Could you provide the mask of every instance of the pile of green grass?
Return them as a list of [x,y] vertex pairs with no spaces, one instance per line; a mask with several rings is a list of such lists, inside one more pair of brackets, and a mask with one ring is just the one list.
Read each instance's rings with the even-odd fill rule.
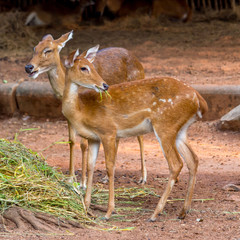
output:
[[54,216],[77,221],[83,224],[88,224],[93,223],[92,219],[88,217],[84,207],[82,194],[71,184],[66,183],[66,177],[61,173],[55,169],[47,165],[43,157],[22,145],[22,144],[16,141],[10,142],[4,139],[0,139],[0,213],[2,214],[4,211],[12,206],[17,206],[34,211],[38,211],[54,215]]

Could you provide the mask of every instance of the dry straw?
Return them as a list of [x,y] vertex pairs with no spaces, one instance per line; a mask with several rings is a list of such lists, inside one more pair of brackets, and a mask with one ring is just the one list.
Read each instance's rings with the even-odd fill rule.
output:
[[38,39],[35,33],[32,28],[26,27],[24,24],[26,14],[16,11],[17,12],[12,12],[0,13],[0,23],[1,21],[0,30],[1,35],[0,42],[0,50],[3,50],[2,56],[5,52],[9,55],[10,51],[14,53],[24,51],[22,50],[26,51],[27,48],[32,49],[32,48],[38,41]]

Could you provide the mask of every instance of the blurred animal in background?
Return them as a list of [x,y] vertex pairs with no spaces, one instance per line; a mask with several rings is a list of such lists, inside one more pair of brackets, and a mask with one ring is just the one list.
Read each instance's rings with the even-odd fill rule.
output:
[[96,24],[102,24],[105,17],[112,20],[118,17],[131,16],[140,16],[144,14],[157,18],[161,16],[164,16],[178,19],[184,22],[191,20],[192,12],[187,0],[71,0],[67,1],[54,1],[51,5],[49,1],[33,6],[29,9],[29,13],[24,24],[30,26],[56,26],[62,25],[69,28],[77,28],[85,20],[90,21],[94,20]]
[[187,0],[70,0],[62,2],[60,1],[55,1],[54,4],[49,4],[49,2],[36,5],[31,8],[25,22],[25,25],[30,26],[44,26],[63,25],[70,28],[74,28],[74,24],[77,26],[85,20],[91,21],[94,20],[98,24],[103,24],[103,17],[112,20],[119,17],[130,16],[139,16],[145,14],[157,18],[161,16],[165,16],[181,20],[181,21],[186,22],[190,20],[192,15],[192,11],[188,4]]
[[184,22],[191,20],[192,16],[192,10],[189,6],[187,0],[153,0],[152,7],[152,16],[157,18],[162,15],[177,19],[178,19]]
[[95,13],[97,21],[101,23],[103,20],[103,16],[105,16],[111,19],[116,18],[114,17],[119,17],[132,15],[138,13],[146,13],[150,14],[151,10],[152,2],[152,0],[96,0],[95,11]]
[[192,15],[192,11],[188,4],[188,0],[96,0],[96,7],[95,5],[96,16],[101,23],[102,17],[106,15],[111,18],[124,16],[135,15],[147,14],[156,18],[161,16],[165,16],[181,20],[181,21],[186,22],[190,20]]
[[129,16],[140,17],[146,15],[148,15],[156,19],[161,18],[166,18],[175,19],[184,22],[191,21],[193,13],[197,12],[205,15],[206,19],[217,18],[228,20],[238,20],[240,15],[240,0],[47,0],[0,0],[0,12],[4,12],[14,10],[28,12],[25,23],[25,25],[32,26],[54,26],[54,27],[63,25],[69,28],[76,28],[81,24],[103,23],[105,18],[111,20],[120,17]]
[[57,1],[53,4],[45,3],[39,4],[34,6],[29,9],[29,13],[26,19],[25,24],[27,26],[51,26],[62,25],[71,28],[81,23],[85,19],[89,17],[87,12],[92,11],[92,6],[96,3],[92,0],[71,0],[67,2],[63,2]]

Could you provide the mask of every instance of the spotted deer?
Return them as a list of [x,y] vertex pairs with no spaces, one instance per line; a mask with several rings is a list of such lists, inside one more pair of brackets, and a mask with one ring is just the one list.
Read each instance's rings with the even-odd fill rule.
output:
[[[65,74],[66,70],[61,61],[60,56],[60,51],[72,37],[73,33],[72,31],[63,35],[54,41],[53,36],[49,34],[43,37],[43,38],[34,49],[34,53],[32,58],[29,63],[24,67],[30,78],[36,78],[42,73],[46,72],[53,90],[58,99],[62,100],[65,83]],[[144,70],[141,64],[133,54],[124,48],[116,48],[112,47],[103,49],[97,52],[94,67],[98,72],[106,81],[109,85],[116,84],[125,81],[130,81],[144,78]],[[69,171],[71,179],[75,177],[74,170],[74,148],[76,141],[76,134],[70,123],[68,123],[70,147],[70,160]],[[82,139],[80,144],[82,153],[82,174],[81,185],[84,189],[86,186],[86,162],[87,140]],[[146,183],[147,177],[147,173],[144,156],[144,145],[142,136],[138,136],[139,146],[140,144],[141,162],[141,170],[142,176],[140,180],[142,184]]]
[[[105,160],[106,168],[109,180],[109,192],[108,209],[104,218],[109,219],[115,207],[114,198],[114,184],[115,158],[119,139],[134,136],[142,135],[150,132],[154,133],[160,144],[169,166],[169,177],[167,185],[152,216],[149,221],[155,221],[158,214],[162,212],[171,191],[183,166],[182,157],[186,162],[189,172],[189,178],[187,192],[184,204],[178,218],[184,218],[190,207],[194,189],[198,164],[198,158],[189,144],[187,138],[187,129],[197,118],[201,117],[207,110],[207,104],[198,92],[191,87],[173,78],[165,77],[158,77],[118,84],[109,87],[97,72],[93,65],[94,60],[97,53],[97,46],[81,54],[77,51],[73,52],[65,63],[67,68],[66,75],[66,80],[62,103],[62,111],[64,115],[78,134],[88,140],[89,147],[88,156],[88,175],[86,195],[84,200],[87,208],[90,208],[93,173],[98,154],[100,143],[102,143],[105,155]],[[78,95],[79,86],[91,89]],[[109,97],[100,98],[100,92],[108,91]]]

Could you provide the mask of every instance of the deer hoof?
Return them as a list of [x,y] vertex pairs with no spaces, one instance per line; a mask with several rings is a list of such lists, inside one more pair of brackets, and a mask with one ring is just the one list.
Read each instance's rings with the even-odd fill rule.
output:
[[108,217],[104,216],[105,217],[101,217],[100,220],[103,221],[108,221],[110,219]]
[[156,220],[156,218],[151,217],[151,218],[146,221],[148,222],[155,222]]
[[188,213],[183,209],[180,213],[178,217],[178,219],[184,219],[186,217],[186,213]]
[[142,177],[138,182],[138,184],[145,185],[146,184],[146,180],[142,180],[144,179]]

